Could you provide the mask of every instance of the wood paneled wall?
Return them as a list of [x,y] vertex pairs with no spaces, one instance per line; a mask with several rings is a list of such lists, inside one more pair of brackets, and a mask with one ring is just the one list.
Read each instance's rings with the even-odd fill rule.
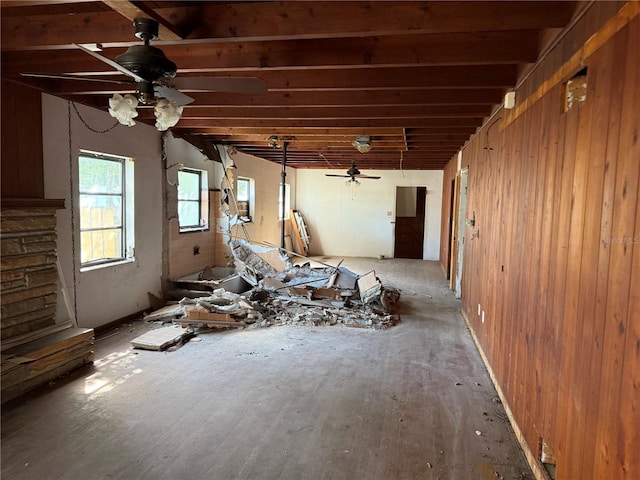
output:
[[[634,18],[583,61],[588,68],[587,102],[563,114],[562,110],[563,83],[554,85],[510,123],[499,121],[494,128],[482,130],[463,151],[463,165],[469,165],[468,213],[475,211],[476,225],[466,229],[462,298],[463,311],[517,425],[533,454],[539,458],[541,439],[550,446],[557,460],[557,479],[640,479],[640,211],[639,204],[640,146],[640,15]],[[451,168],[445,171],[444,190],[450,186]],[[560,44],[559,49],[571,50],[572,45]],[[447,215],[443,213],[443,234]],[[478,314],[478,304],[485,318]]]
[[2,93],[1,108],[1,152],[2,156],[1,173],[2,180],[1,185],[3,198],[44,198],[42,123],[41,92],[37,90],[2,79],[1,89]]
[[457,158],[453,158],[446,166],[443,173],[443,188],[442,205],[441,228],[440,254],[439,256],[443,270],[449,279],[449,265],[451,253],[451,224],[452,218],[454,186],[457,168]]

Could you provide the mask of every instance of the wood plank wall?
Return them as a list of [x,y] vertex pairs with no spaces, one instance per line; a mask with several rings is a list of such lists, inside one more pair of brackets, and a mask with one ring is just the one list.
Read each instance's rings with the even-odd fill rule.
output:
[[453,183],[455,179],[457,167],[457,159],[453,159],[448,163],[443,172],[444,182],[443,187],[441,225],[440,255],[441,265],[446,276],[449,277],[449,261],[451,252],[450,237],[452,208],[453,188]]
[[[512,122],[481,131],[463,151],[463,165],[469,165],[468,213],[475,212],[476,227],[466,229],[461,308],[486,358],[517,425],[532,453],[539,458],[541,439],[550,446],[557,460],[557,479],[640,479],[640,207],[640,15],[635,17],[584,61],[588,68],[587,101],[578,108],[562,113],[563,84],[556,85]],[[446,195],[456,168],[446,167],[443,190]],[[558,48],[565,50],[565,57],[576,50],[568,40]],[[546,75],[536,81],[543,82],[554,69],[542,63]],[[448,201],[443,201],[443,243]],[[478,303],[486,318],[478,315]],[[585,38],[591,34],[583,24]]]
[[1,86],[2,95],[1,108],[1,178],[2,198],[44,198],[43,150],[42,129],[41,93],[37,90],[12,82],[3,79]]

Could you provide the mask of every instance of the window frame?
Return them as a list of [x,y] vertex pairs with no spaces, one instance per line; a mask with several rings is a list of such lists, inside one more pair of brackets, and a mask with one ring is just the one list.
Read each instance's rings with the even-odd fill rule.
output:
[[[255,179],[248,177],[238,177],[236,181],[236,185],[235,198],[238,209],[237,213],[239,218],[245,223],[252,223],[255,215]],[[239,198],[240,182],[247,182],[247,188],[248,196],[247,200],[242,200]],[[245,216],[240,214],[240,210],[239,206],[240,202],[244,202],[247,201],[247,210],[248,214]]]
[[[134,207],[135,203],[134,184],[134,158],[81,149],[77,158],[78,171],[77,186],[77,201],[79,208],[78,217],[80,253],[80,268],[81,272],[135,261],[135,240]],[[83,158],[116,163],[120,165],[120,194],[100,192],[83,191],[81,187],[81,177],[82,173],[81,162]],[[120,198],[120,221],[118,226],[107,226],[83,228],[82,198],[92,196],[111,196]],[[112,257],[83,261],[82,234],[88,232],[104,231],[107,230],[120,230],[120,255]]]
[[[187,167],[182,167],[178,173],[178,182],[176,186],[176,202],[178,219],[179,233],[200,232],[209,230],[209,224],[210,208],[208,196],[208,171]],[[199,187],[197,199],[180,199],[180,178],[181,174],[197,175]],[[180,206],[181,202],[186,202],[197,203],[197,210],[199,213],[199,219],[198,224],[187,225],[183,226],[180,220]]]

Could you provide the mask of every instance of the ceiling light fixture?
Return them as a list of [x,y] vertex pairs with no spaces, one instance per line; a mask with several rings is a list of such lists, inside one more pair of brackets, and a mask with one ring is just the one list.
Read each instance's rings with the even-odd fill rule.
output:
[[138,104],[138,100],[133,94],[127,94],[123,96],[117,93],[115,93],[109,100],[109,112],[111,116],[117,119],[119,123],[128,126],[132,126],[137,123],[132,119],[138,116],[138,112],[135,110]]
[[[135,95],[131,94],[122,95],[115,93],[109,100],[109,112],[111,116],[117,119],[119,123],[128,126],[133,126],[137,123],[132,119],[138,116],[136,108],[140,101]],[[163,98],[155,100],[154,112],[156,119],[156,128],[160,131],[164,131],[176,125],[180,119],[183,111],[183,106],[178,105],[175,101]]]
[[371,141],[370,136],[367,135],[359,136],[351,143],[360,153],[366,153],[370,151],[372,147],[371,146]]
[[268,146],[272,148],[280,148],[281,146],[279,137],[275,135],[271,135],[267,140],[268,142]]
[[180,119],[183,111],[183,106],[180,106],[174,101],[166,99],[161,99],[156,102],[154,109],[154,113],[156,118],[156,128],[160,131],[164,131],[176,125]]

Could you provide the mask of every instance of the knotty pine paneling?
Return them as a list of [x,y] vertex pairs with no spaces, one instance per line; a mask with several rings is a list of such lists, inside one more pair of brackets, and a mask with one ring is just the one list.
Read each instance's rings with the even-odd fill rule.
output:
[[[463,150],[463,166],[469,166],[468,217],[475,213],[476,225],[466,228],[462,290],[462,308],[522,434],[533,454],[539,457],[539,443],[543,438],[557,457],[557,480],[588,479],[640,479],[640,226],[640,55],[640,17],[636,17],[587,59],[588,87],[586,103],[563,114],[562,109],[562,84],[553,87],[513,122],[502,125],[499,112],[497,126],[486,125]],[[456,168],[456,158],[445,168],[441,257],[443,267],[446,263],[449,204],[447,197]],[[485,323],[478,314],[478,303],[485,312]],[[577,45],[559,45],[569,53]],[[568,38],[585,37],[584,31]]]

